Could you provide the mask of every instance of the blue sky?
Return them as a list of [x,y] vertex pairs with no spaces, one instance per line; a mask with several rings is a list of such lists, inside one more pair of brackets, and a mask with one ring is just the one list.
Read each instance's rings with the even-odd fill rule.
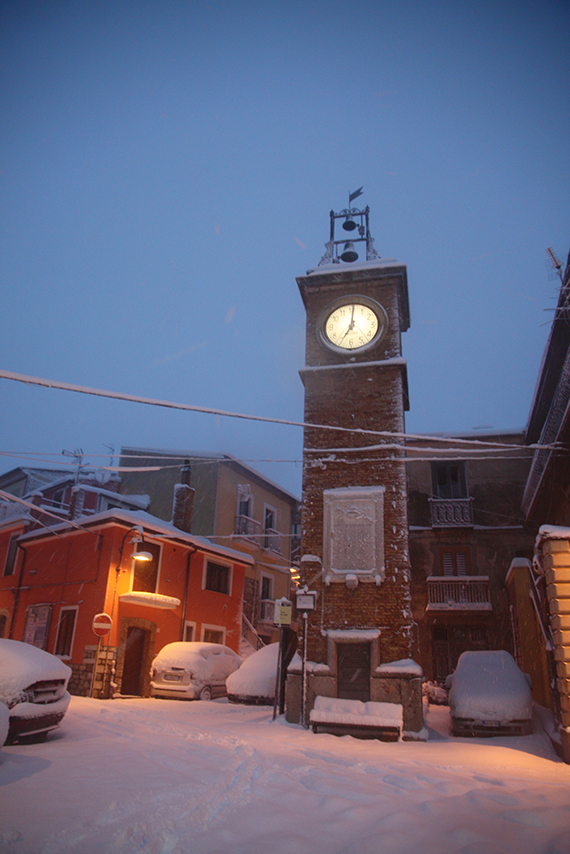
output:
[[[570,243],[569,68],[570,5],[552,0],[331,2],[125,1],[4,2],[0,12],[1,115],[0,168],[2,311],[0,317],[0,367],[14,372],[125,393],[283,419],[302,420],[303,396],[298,371],[304,363],[304,313],[295,278],[320,261],[328,235],[330,209],[346,207],[348,192],[362,186],[377,250],[408,265],[412,325],[402,341],[408,364],[411,406],[406,429],[421,432],[524,427],[559,285],[547,266],[547,246],[565,261]],[[133,445],[232,452],[298,495],[302,472],[298,462],[266,463],[261,460],[301,460],[302,430],[104,400],[1,380],[0,451],[23,457],[0,456],[0,471],[9,470],[30,454],[55,454],[81,446],[90,462],[108,462],[107,445]]]

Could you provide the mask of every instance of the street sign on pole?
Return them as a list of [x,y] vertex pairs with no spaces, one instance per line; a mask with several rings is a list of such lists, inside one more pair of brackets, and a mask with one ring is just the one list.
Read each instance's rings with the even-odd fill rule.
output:
[[99,613],[93,619],[92,628],[95,635],[99,637],[104,637],[110,633],[112,626],[112,619],[107,613]]
[[305,587],[297,590],[296,593],[296,605],[298,610],[304,612],[316,610],[316,591],[310,591]]
[[274,616],[274,626],[290,626],[292,619],[292,603],[285,596],[280,599],[275,601]]

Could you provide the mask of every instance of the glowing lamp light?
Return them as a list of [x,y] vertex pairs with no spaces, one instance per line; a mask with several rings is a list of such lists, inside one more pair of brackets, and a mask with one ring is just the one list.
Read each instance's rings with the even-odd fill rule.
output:
[[146,551],[135,551],[132,556],[134,560],[142,562],[148,562],[153,560],[153,556],[150,552]]

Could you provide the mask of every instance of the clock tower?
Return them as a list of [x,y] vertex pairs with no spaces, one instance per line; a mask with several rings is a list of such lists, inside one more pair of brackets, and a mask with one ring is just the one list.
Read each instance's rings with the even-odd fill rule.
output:
[[[399,703],[404,707],[404,731],[421,731],[421,670],[411,661],[412,631],[404,432],[408,395],[406,361],[402,358],[401,337],[410,324],[406,265],[378,256],[369,232],[369,210],[349,207],[359,192],[350,196],[348,209],[330,213],[330,239],[320,264],[297,281],[306,312],[306,360],[301,373],[305,394],[300,588],[315,592],[315,607],[299,618],[302,667],[289,667],[287,719],[306,723],[317,696]],[[341,241],[334,238],[338,219],[348,233]],[[365,256],[360,261],[356,244]]]

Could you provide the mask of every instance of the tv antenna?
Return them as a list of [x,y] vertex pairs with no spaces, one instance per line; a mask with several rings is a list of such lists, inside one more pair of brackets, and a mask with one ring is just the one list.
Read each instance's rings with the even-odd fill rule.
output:
[[552,264],[552,268],[556,270],[562,283],[563,278],[562,271],[562,264],[556,255],[552,248],[548,247],[546,250]]
[[84,453],[82,448],[77,448],[72,451],[63,450],[61,455],[73,457],[73,461],[76,466],[77,464],[76,481],[76,485],[79,481],[79,477],[82,465]]

